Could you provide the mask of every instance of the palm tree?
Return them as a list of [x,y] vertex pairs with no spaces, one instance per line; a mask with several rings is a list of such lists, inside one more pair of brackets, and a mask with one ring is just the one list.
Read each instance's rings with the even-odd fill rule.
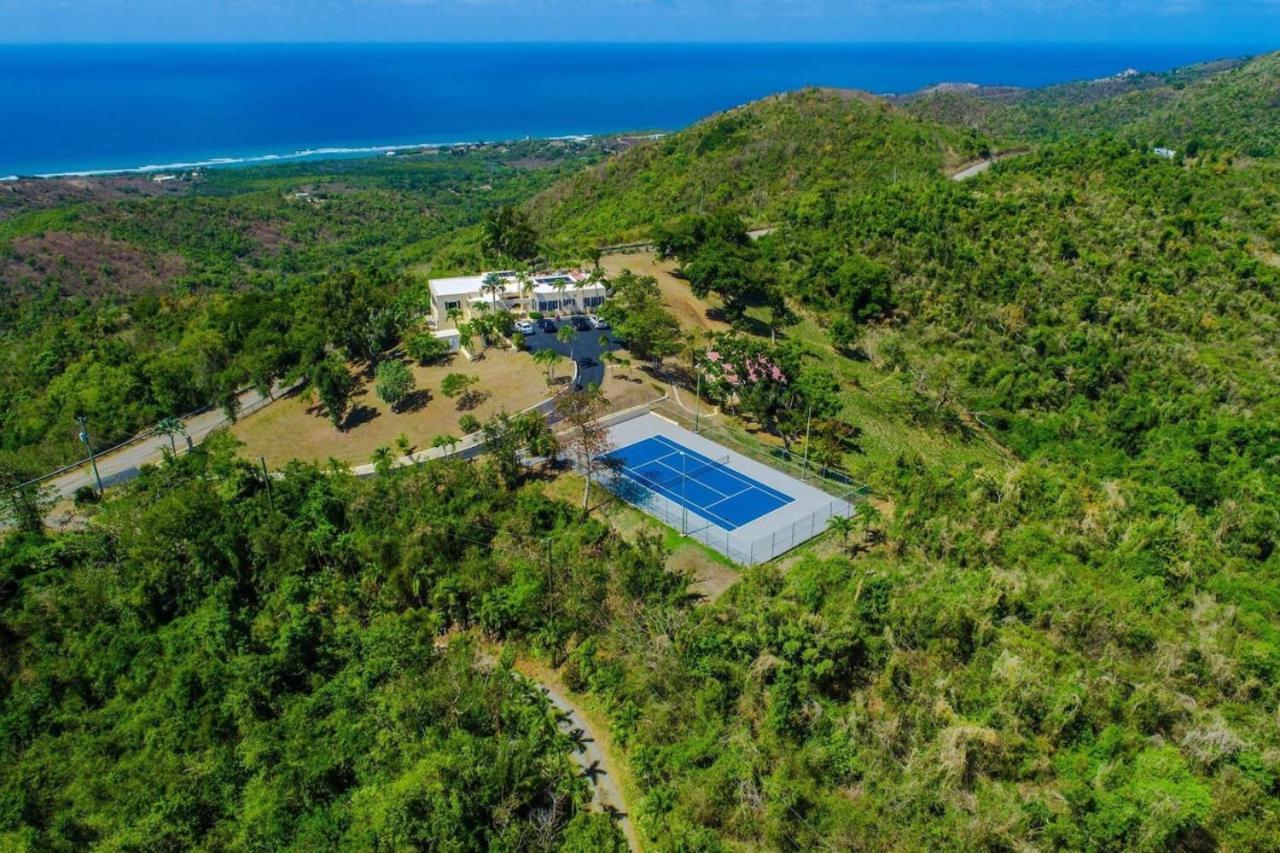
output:
[[380,474],[384,474],[390,470],[393,462],[394,458],[391,448],[386,446],[379,446],[373,453],[371,459],[374,465],[376,471]]
[[471,323],[464,323],[457,326],[457,330],[459,335],[459,346],[464,349],[470,349],[475,333]]
[[461,308],[455,305],[455,306],[448,308],[446,312],[446,318],[457,327],[459,322],[463,316],[463,312]]
[[855,522],[853,518],[849,516],[837,515],[830,518],[828,525],[828,529],[838,534],[841,539],[842,547],[846,552],[848,549],[848,540],[855,526]]
[[497,302],[498,296],[504,291],[504,282],[503,278],[493,271],[484,276],[480,289],[481,292],[490,294],[492,298],[492,308],[496,313],[497,307]]
[[573,280],[573,285],[577,293],[576,298],[578,308],[585,310],[582,294],[583,290],[592,282],[590,277],[580,277]]
[[576,331],[571,323],[566,323],[559,328],[556,335],[558,342],[570,344],[570,358],[574,358],[574,350],[573,345],[576,340]]
[[564,294],[568,287],[569,283],[568,279],[562,276],[555,279],[552,284],[553,288],[557,291],[558,297],[563,307],[563,300]]
[[552,384],[553,380],[554,367],[561,357],[560,353],[552,349],[540,349],[533,354],[534,361],[547,369],[547,383],[549,387]]
[[882,520],[882,516],[878,509],[867,500],[864,499],[856,504],[854,512],[855,517],[863,529],[864,540],[868,539],[871,534],[873,526],[877,524]]
[[524,303],[526,311],[532,310],[530,299],[535,289],[535,283],[531,275],[527,269],[520,269],[516,275],[518,288]]
[[170,437],[172,453],[176,456],[176,435],[181,434],[186,434],[185,427],[181,420],[172,416],[168,416],[159,421],[156,426],[156,431],[161,434]]
[[460,440],[452,435],[438,435],[432,441],[432,448],[444,448],[446,451],[446,455],[453,455]]

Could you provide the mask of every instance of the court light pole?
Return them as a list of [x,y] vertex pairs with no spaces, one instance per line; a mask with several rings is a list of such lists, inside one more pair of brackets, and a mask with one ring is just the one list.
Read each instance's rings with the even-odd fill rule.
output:
[[96,462],[96,458],[92,448],[89,434],[87,428],[86,417],[82,415],[77,417],[80,428],[79,437],[87,451],[99,496],[104,495],[104,490]]

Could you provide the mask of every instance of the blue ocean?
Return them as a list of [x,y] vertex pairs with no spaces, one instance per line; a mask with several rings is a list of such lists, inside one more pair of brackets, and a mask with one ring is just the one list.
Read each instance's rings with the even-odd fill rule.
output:
[[1262,51],[1234,45],[1000,45],[960,44],[744,45],[644,44],[0,46],[0,177],[346,156],[393,146],[679,128],[705,115],[771,93],[811,85],[854,87],[880,93],[909,91],[943,81],[1028,86],[1111,75],[1127,69],[1162,70],[1198,61]]

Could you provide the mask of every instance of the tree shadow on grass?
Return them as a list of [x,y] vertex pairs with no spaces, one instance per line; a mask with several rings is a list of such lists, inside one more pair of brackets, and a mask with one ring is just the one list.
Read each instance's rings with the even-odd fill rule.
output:
[[785,329],[780,325],[771,326],[755,317],[745,314],[735,320],[721,307],[712,306],[708,308],[705,313],[709,320],[723,323],[757,337],[768,338],[775,336],[779,338],[786,337]]
[[370,406],[364,405],[358,405],[349,412],[344,421],[342,428],[344,432],[353,429],[371,421],[380,416],[380,412],[376,409]]
[[419,389],[410,393],[402,400],[398,410],[399,413],[409,413],[421,411],[432,399],[432,392],[428,389]]
[[492,393],[488,391],[481,391],[469,390],[458,398],[456,407],[458,411],[464,412],[473,410],[491,397]]

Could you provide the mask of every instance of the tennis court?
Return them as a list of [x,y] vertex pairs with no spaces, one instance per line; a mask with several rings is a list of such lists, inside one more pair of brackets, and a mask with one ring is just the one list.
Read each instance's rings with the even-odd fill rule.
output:
[[673,529],[717,551],[740,565],[753,565],[771,560],[823,532],[832,517],[850,515],[851,503],[698,434],[657,413],[645,410],[625,413],[608,425],[611,450],[600,457],[613,471],[600,482],[620,497]]
[[793,502],[794,498],[732,469],[728,455],[718,459],[709,458],[663,435],[653,435],[612,452],[604,458],[637,487],[656,492],[685,509],[691,510],[725,530],[733,531]]

